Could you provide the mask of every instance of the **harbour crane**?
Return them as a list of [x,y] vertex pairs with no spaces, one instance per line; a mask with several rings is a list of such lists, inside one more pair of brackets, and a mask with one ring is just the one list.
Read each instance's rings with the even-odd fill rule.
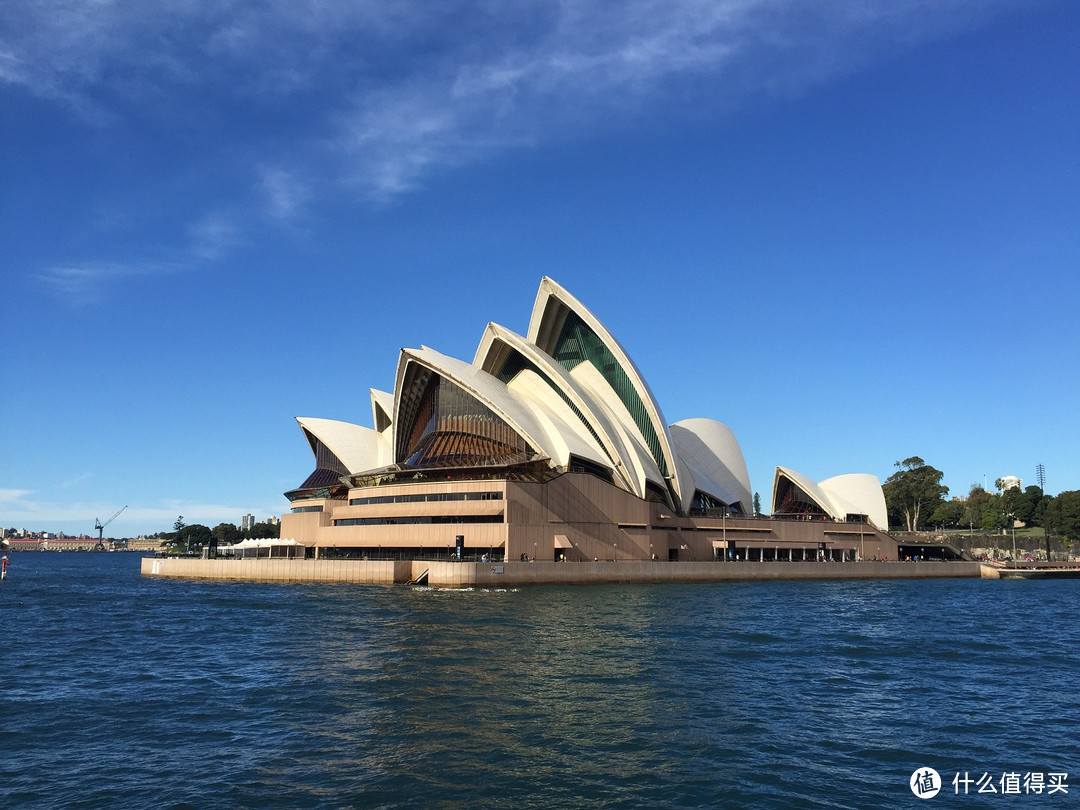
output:
[[95,528],[98,532],[97,547],[103,547],[103,529],[124,511],[128,507],[125,505],[103,523],[99,519],[95,518]]

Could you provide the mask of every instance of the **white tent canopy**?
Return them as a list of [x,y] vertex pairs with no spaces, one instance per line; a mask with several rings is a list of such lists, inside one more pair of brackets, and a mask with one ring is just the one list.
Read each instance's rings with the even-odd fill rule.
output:
[[250,558],[301,558],[305,556],[306,547],[294,539],[286,539],[269,538],[265,539],[246,539],[236,544],[218,547],[218,555],[234,555],[237,559]]

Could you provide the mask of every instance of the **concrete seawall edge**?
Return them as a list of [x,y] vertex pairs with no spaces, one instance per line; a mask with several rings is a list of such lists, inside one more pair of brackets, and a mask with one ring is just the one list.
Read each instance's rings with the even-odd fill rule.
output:
[[765,581],[974,578],[999,578],[996,569],[979,563],[959,562],[859,562],[837,563],[797,562],[698,562],[490,563],[360,560],[256,560],[161,558],[146,557],[140,562],[143,576],[228,582],[339,583],[385,585],[413,583],[424,580],[432,587],[466,588],[470,587],[493,588],[529,585],[651,584]]

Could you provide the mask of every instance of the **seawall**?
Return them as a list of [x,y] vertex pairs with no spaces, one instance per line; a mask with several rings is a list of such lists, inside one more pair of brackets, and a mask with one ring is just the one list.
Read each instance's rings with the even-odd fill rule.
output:
[[433,587],[492,588],[528,585],[581,585],[615,583],[633,584],[795,580],[904,579],[951,578],[998,578],[998,570],[976,562],[856,562],[840,563],[796,562],[669,562],[495,563],[359,560],[256,560],[161,558],[143,558],[140,571],[145,576],[204,580],[297,583],[333,582],[390,585],[424,581]]

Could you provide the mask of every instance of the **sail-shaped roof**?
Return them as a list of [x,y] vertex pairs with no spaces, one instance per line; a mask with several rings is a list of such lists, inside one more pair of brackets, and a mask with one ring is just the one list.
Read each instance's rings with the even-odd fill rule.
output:
[[[741,512],[748,515],[752,509],[752,499],[748,472],[743,455],[732,431],[727,425],[712,419],[694,418],[678,422],[671,426],[670,431],[677,453],[690,469],[694,484],[694,489],[703,491],[731,506],[738,505]],[[685,486],[683,512],[688,510],[694,493],[691,488]]]
[[[753,498],[745,459],[730,427],[710,418],[685,419],[668,427],[653,392],[623,347],[589,309],[551,278],[542,278],[525,337],[496,323],[487,324],[471,364],[426,347],[400,350],[393,393],[370,389],[373,429],[341,421],[303,417],[298,420],[317,459],[317,469],[303,491],[309,493],[336,476],[396,468],[451,466],[509,467],[521,463],[547,465],[555,472],[582,468],[643,499],[664,500],[681,515],[719,503],[749,514]],[[790,469],[776,468],[773,513],[789,508],[841,519],[862,514],[881,529],[887,526],[883,491],[875,475],[840,475],[818,483]]]
[[498,324],[488,323],[474,359],[474,365],[508,383],[521,373],[529,371],[537,376],[547,385],[549,390],[540,392],[540,398],[550,400],[552,392],[565,403],[575,418],[565,420],[574,426],[576,421],[596,444],[624,487],[640,497],[644,497],[643,481],[634,472],[633,460],[639,454],[627,446],[627,439],[619,430],[613,417],[566,369],[524,337]]
[[636,428],[668,486],[677,506],[683,499],[674,449],[660,407],[640,372],[627,353],[601,322],[586,307],[552,279],[544,276],[538,292],[530,322],[528,340],[572,372],[580,364],[589,363],[598,371]]
[[773,490],[773,514],[785,514],[799,511],[808,503],[815,505],[826,515],[835,520],[842,521],[851,516],[865,515],[874,526],[883,530],[887,530],[887,513],[883,490],[877,477],[871,474],[847,474],[833,477],[816,483],[806,476],[791,469],[778,466],[775,471]]
[[568,466],[571,455],[577,455],[600,464],[605,461],[601,450],[577,429],[567,423],[557,406],[547,403],[541,394],[547,386],[534,381],[529,387],[522,383],[516,391],[483,369],[429,349],[406,349],[401,352],[396,385],[397,394],[394,424],[395,461],[400,464],[407,462],[408,438],[416,432],[416,420],[425,412],[419,407],[427,386],[431,384],[433,374],[440,379],[450,380],[512,428],[528,444],[538,457],[549,458],[555,466]]
[[297,417],[297,421],[305,433],[315,455],[319,458],[319,443],[325,447],[340,464],[343,472],[352,473],[375,468],[389,463],[390,447],[384,436],[369,428],[343,421],[311,417]]

